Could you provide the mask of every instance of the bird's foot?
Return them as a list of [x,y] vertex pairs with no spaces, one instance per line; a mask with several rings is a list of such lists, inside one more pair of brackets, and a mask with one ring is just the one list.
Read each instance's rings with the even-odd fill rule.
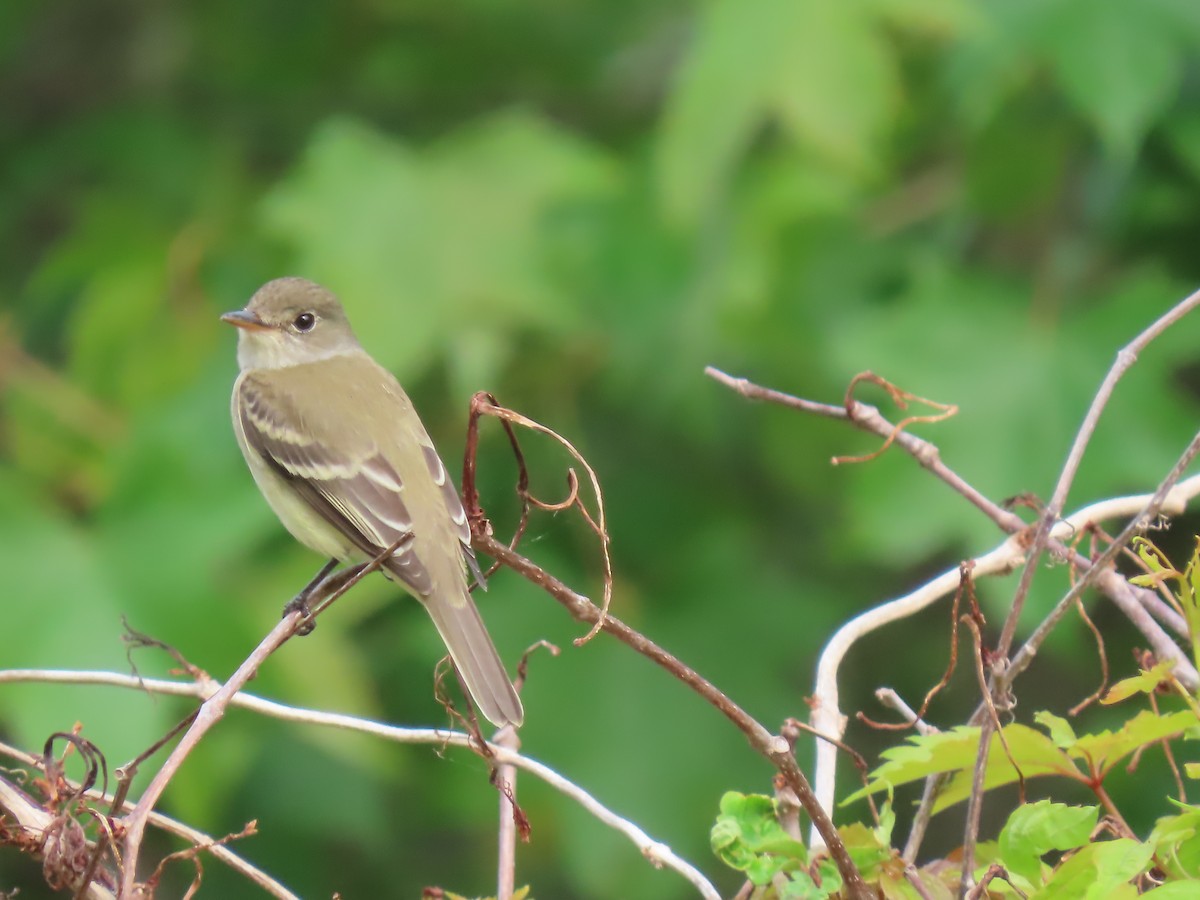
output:
[[316,621],[312,615],[309,602],[310,598],[308,592],[302,592],[286,604],[282,611],[282,618],[286,618],[294,612],[299,612],[302,617],[301,621],[296,630],[296,634],[302,636],[308,635],[315,629]]
[[311,633],[315,627],[315,619],[312,614],[311,602],[313,597],[326,582],[328,577],[339,562],[335,559],[330,559],[310,581],[283,609],[281,618],[285,618],[293,612],[300,612],[303,618],[297,629],[297,634],[303,636]]

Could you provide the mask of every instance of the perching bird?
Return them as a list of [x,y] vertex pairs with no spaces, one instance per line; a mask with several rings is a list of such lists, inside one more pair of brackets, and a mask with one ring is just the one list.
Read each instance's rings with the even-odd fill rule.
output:
[[232,411],[235,434],[257,485],[286,528],[305,546],[333,560],[358,562],[375,558],[398,540],[403,541],[381,568],[418,598],[430,614],[469,693],[484,716],[497,726],[522,724],[523,707],[469,593],[465,562],[475,567],[466,515],[454,486],[412,404],[395,378],[367,354],[355,337],[339,300],[325,288],[303,278],[289,277],[268,282],[255,293],[244,309],[223,315],[222,320],[239,328],[238,360],[241,371],[233,390]]

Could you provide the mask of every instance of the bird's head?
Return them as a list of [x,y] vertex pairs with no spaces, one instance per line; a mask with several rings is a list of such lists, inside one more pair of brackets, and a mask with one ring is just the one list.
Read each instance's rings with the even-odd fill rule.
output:
[[268,282],[257,290],[243,309],[222,315],[222,320],[239,328],[238,361],[242,369],[273,369],[310,363],[331,357],[355,353],[361,349],[340,303],[335,295],[318,284],[299,277],[285,277]]

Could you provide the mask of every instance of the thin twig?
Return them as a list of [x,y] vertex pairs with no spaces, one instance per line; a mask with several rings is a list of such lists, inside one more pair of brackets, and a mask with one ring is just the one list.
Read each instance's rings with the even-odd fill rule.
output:
[[231,700],[257,672],[265,660],[296,633],[309,624],[315,615],[356,584],[359,579],[380,566],[408,536],[404,535],[380,553],[350,579],[339,578],[337,573],[328,577],[339,585],[316,610],[306,616],[299,608],[289,612],[258,645],[223,686],[204,701],[195,719],[124,821],[125,831],[122,880],[119,896],[122,900],[131,900],[135,895],[137,861],[148,817],[168,784],[184,761],[201,739],[223,716]]
[[848,417],[853,420],[860,405],[854,396],[855,389],[860,382],[870,383],[882,388],[888,393],[894,403],[901,409],[907,409],[908,401],[915,401],[939,410],[938,414],[921,416],[917,415],[907,416],[894,426],[880,447],[871,453],[855,456],[836,456],[831,461],[832,465],[855,464],[873,461],[885,452],[905,430],[911,424],[934,424],[945,420],[957,414],[959,407],[949,404],[944,404],[924,398],[903,390],[885,379],[872,372],[863,372],[853,377],[846,390],[844,404]]
[[933,900],[932,896],[929,892],[924,883],[920,878],[919,872],[911,862],[905,865],[904,874],[906,880],[922,900]]
[[233,842],[257,835],[257,821],[250,821],[239,832],[226,835],[220,838],[194,844],[186,848],[169,854],[160,860],[155,870],[146,881],[147,893],[156,890],[167,867],[172,862],[190,860],[195,868],[196,873],[182,900],[190,900],[198,890],[202,881],[203,869],[199,856],[203,853],[210,852],[217,847],[224,847]]
[[[1007,686],[1029,665],[1050,632],[1084,590],[1094,582],[1099,586],[1108,586],[1107,592],[1135,624],[1144,625],[1137,617],[1139,613],[1148,616],[1140,603],[1127,601],[1128,593],[1112,583],[1129,584],[1108,566],[1135,535],[1144,529],[1146,522],[1155,520],[1166,507],[1168,500],[1177,490],[1196,483],[1200,475],[1181,483],[1182,474],[1200,451],[1200,432],[1189,444],[1168,475],[1107,548],[1102,552],[1027,639],[1004,671],[995,676],[995,683],[1001,687]],[[1142,629],[1161,659],[1176,659],[1184,676],[1180,679],[1194,690],[1199,686],[1196,670],[1174,641],[1157,629]]]
[[[515,887],[516,852],[517,834],[516,811],[516,767],[510,763],[501,763],[497,769],[497,781],[503,787],[499,792],[498,853],[497,874],[497,900],[512,900]],[[516,729],[507,726],[501,729],[494,740],[496,744],[514,752],[520,750],[520,739]]]
[[1027,895],[1019,889],[1013,885],[1005,868],[997,863],[993,863],[984,874],[979,883],[969,894],[970,900],[979,900],[989,895],[988,886],[992,880],[998,879],[1006,882],[1017,897],[1024,899]]
[[[607,808],[581,787],[539,761],[490,743],[487,748],[498,762],[513,765],[529,773],[577,803],[600,822],[626,836],[653,866],[671,868],[693,885],[705,900],[720,900],[720,894],[698,869],[675,854],[668,845],[650,837],[637,825]],[[474,751],[473,738],[468,733],[429,728],[404,728],[347,715],[290,706],[242,691],[231,697],[230,705],[283,721],[362,733],[400,744],[451,746]],[[99,671],[17,669],[0,671],[0,683],[47,683],[104,685],[174,696],[206,698],[212,693],[209,688],[195,683],[140,678],[122,673]],[[0,752],[22,760],[27,755],[0,744]],[[154,813],[151,822],[166,818]],[[214,855],[220,856],[220,848],[214,848]]]
[[[1019,784],[1018,805],[1024,805],[1026,801],[1026,790],[1024,774],[1013,755],[1003,730],[985,670],[983,640],[980,628],[976,621],[969,616],[963,615],[963,621],[972,632],[974,668],[983,703],[989,714],[981,725],[980,738],[981,749],[977,753],[972,778],[972,789],[969,796],[964,828],[962,874],[960,885],[960,896],[965,896],[973,883],[974,859],[981,818],[988,761],[992,733],[997,736],[1008,760],[1016,772]],[[1011,706],[1011,699],[1004,694],[1005,707]],[[988,749],[982,748],[986,742]]]
[[1101,674],[1100,683],[1093,692],[1068,710],[1068,714],[1073,717],[1078,716],[1082,711],[1095,702],[1103,695],[1107,688],[1109,677],[1109,669],[1106,648],[1102,633],[1089,616],[1080,598],[1076,598],[1075,607],[1078,615],[1091,633],[1096,644],[1097,652],[1101,668]]
[[[215,844],[210,836],[162,814],[156,812],[151,814],[150,823],[195,845],[210,844],[209,853],[278,900],[300,900],[297,896],[286,889],[283,885],[226,848]],[[7,670],[32,677],[7,680],[16,681],[40,682],[39,673],[55,677],[44,679],[47,683],[105,684],[114,686],[143,688],[140,678],[131,683],[132,676],[106,672],[77,672],[58,670]],[[204,688],[200,685],[177,682],[159,681],[144,688],[151,692],[202,697]],[[41,758],[4,743],[0,741],[0,754],[40,769]],[[89,799],[102,804],[111,802],[112,798],[92,788],[84,793]],[[160,690],[165,685],[195,689],[186,693]],[[133,804],[127,802],[119,811],[132,810]],[[76,679],[57,677],[65,675],[84,676]]]
[[705,370],[705,374],[747,398],[767,401],[824,417],[848,421],[860,429],[874,434],[886,440],[890,438],[925,468],[974,505],[1005,531],[1012,533],[1025,527],[1025,523],[1017,516],[994,503],[941,461],[939,451],[935,445],[907,431],[897,432],[896,426],[885,418],[876,407],[854,400],[851,414],[846,407],[814,402],[754,384],[746,379],[732,376],[710,365]]
[[1099,420],[1110,399],[1116,384],[1136,361],[1139,353],[1166,330],[1200,304],[1200,291],[1196,291],[1175,305],[1120,350],[1099,388],[1076,435],[1050,499],[1039,521],[1013,601],[995,650],[1000,659],[1006,658],[1015,636],[1016,628],[1035,571],[1048,544],[1052,528],[1063,511],[1068,493]]
[[924,719],[934,698],[949,684],[957,665],[958,641],[958,630],[962,597],[966,594],[970,598],[971,614],[976,616],[980,615],[975,597],[972,574],[975,564],[972,560],[965,560],[959,567],[960,576],[959,585],[953,596],[950,619],[951,625],[949,645],[949,657],[945,671],[937,683],[926,692],[919,709],[902,723],[885,723],[872,720],[860,711],[856,717],[869,726],[878,730],[904,730],[912,726],[914,722]]
[[[1028,526],[1019,516],[988,499],[942,462],[936,446],[888,422],[875,408],[856,402],[852,416],[846,407],[813,402],[735,377],[709,366],[706,374],[745,397],[770,402],[825,417],[850,421],[857,427],[894,442],[1013,537],[987,555],[976,558],[976,575],[1003,573],[1024,562],[1028,539],[1020,536]],[[910,594],[870,610],[843,626],[827,644],[821,656],[814,699],[813,724],[823,732],[842,736],[847,720],[838,707],[837,674],[845,654],[864,634],[921,610],[949,592],[957,582],[954,572],[947,572]],[[1163,658],[1177,659],[1183,682],[1200,687],[1200,678],[1187,658],[1149,615],[1147,608],[1179,633],[1183,625],[1153,592],[1133,586],[1111,569],[1104,569],[1095,576],[1095,586],[1114,601]],[[1051,549],[1069,559],[1082,569],[1092,569],[1092,562],[1061,543],[1089,521],[1142,513],[1148,508],[1144,497],[1105,500],[1078,511],[1065,525],[1061,521],[1051,529]],[[818,743],[814,781],[817,797],[829,809],[833,803],[837,753],[832,747]],[[1193,476],[1167,492],[1159,509],[1174,516],[1184,510],[1188,501],[1200,492],[1200,476]],[[1013,664],[1027,665],[1029,660],[1018,654]],[[816,845],[820,837],[814,832],[810,840]]]
[[[464,469],[464,504],[473,534],[491,535],[490,526],[482,514],[475,485],[475,464],[474,455],[477,444],[477,420],[479,415],[489,415],[500,419],[504,424],[518,462],[519,472],[518,494],[522,497],[523,509],[520,525],[508,548],[514,553],[525,526],[530,503],[544,510],[555,510],[573,506],[600,540],[603,569],[602,601],[599,606],[600,614],[587,634],[572,643],[581,646],[594,638],[600,631],[612,601],[613,574],[604,498],[598,476],[590,464],[571,442],[553,430],[513,410],[500,406],[492,395],[486,392],[478,392],[472,399],[468,441]],[[545,503],[534,498],[528,493],[528,475],[516,436],[510,425],[518,425],[549,437],[558,442],[587,473],[596,504],[596,516],[591,514],[579,498],[577,477],[573,470],[568,470],[569,498],[561,503]]]
[[938,733],[939,729],[920,718],[917,714],[900,696],[894,689],[884,687],[875,690],[875,697],[882,705],[899,713],[909,726],[914,727],[918,734],[925,735]]
[[818,802],[786,739],[772,733],[708,680],[645,636],[610,614],[606,614],[587,598],[579,594],[530,561],[487,534],[476,532],[473,543],[475,549],[500,561],[546,592],[579,621],[592,624],[600,623],[602,629],[669,672],[712,705],[745,734],[752,747],[774,765],[783,776],[805,810],[838,868],[850,898],[867,898],[871,895],[826,812]]

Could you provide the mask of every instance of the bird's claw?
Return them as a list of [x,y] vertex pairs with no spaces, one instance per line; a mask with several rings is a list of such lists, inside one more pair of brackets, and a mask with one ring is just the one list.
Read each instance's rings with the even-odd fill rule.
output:
[[302,619],[296,630],[296,634],[302,636],[310,634],[315,628],[316,622],[312,615],[309,605],[309,598],[303,594],[294,598],[284,606],[281,617],[286,618],[294,612],[300,612]]

